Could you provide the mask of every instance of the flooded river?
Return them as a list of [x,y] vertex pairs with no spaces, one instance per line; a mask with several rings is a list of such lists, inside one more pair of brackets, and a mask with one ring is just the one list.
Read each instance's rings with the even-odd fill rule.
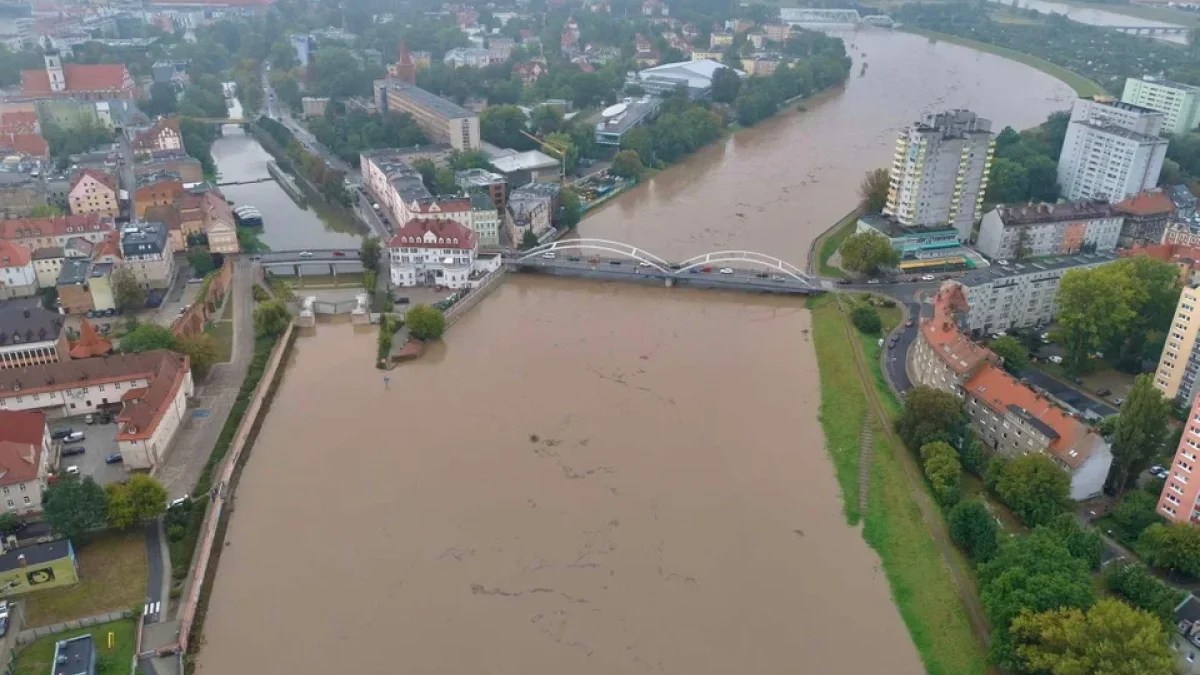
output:
[[[320,325],[315,337],[301,339],[242,479],[211,601],[199,663],[202,673],[283,672],[299,675],[358,672],[559,674],[918,673],[923,671],[874,554],[845,519],[817,419],[819,385],[807,314],[800,300],[517,276],[479,304],[426,359],[393,371],[389,390],[371,365],[376,338],[342,325]],[[1003,125],[1029,126],[1071,103],[1071,90],[1039,72],[996,57],[899,33],[849,33],[857,57],[851,83],[804,114],[781,116],[663,173],[582,223],[583,235],[620,239],[672,258],[730,247],[757,249],[802,264],[810,240],[852,207],[862,173],[889,162],[896,131],[925,111],[965,105]],[[871,68],[858,78],[863,50]]]
[[[298,206],[279,185],[272,181],[246,184],[221,186],[221,191],[236,205],[248,204],[257,207],[264,217],[264,225],[261,238],[264,243],[276,250],[343,247],[357,249],[360,244],[360,237],[348,221],[322,209],[317,211],[311,203],[305,207]],[[266,166],[272,158],[255,139],[236,126],[226,125],[223,129],[223,136],[217,139],[212,146],[212,154],[220,175],[220,182],[252,181],[269,177]]]

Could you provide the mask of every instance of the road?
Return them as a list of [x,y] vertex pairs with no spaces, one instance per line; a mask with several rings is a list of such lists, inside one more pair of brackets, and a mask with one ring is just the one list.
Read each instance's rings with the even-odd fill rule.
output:
[[[809,293],[822,289],[821,284],[798,280],[786,275],[742,268],[724,267],[715,263],[707,272],[700,268],[693,268],[687,271],[669,269],[663,270],[649,264],[596,256],[585,259],[581,256],[560,256],[553,259],[540,256],[519,260],[511,257],[508,261],[526,269],[542,269],[549,272],[599,278],[640,280],[673,278],[676,283],[697,286],[731,288],[754,291],[793,293]],[[714,268],[730,271],[723,274]]]
[[162,533],[163,522],[161,517],[148,523],[145,528],[148,571],[147,591],[144,615],[146,623],[157,623],[169,614],[167,605],[169,598],[166,569],[169,564],[164,557],[165,548],[163,544]]
[[885,364],[886,374],[893,388],[898,392],[902,394],[913,387],[906,368],[908,350],[917,337],[919,329],[919,316],[922,306],[914,302],[906,302],[905,306],[912,325],[908,326],[902,324],[892,334],[899,337],[894,347],[888,349]]
[[354,185],[362,185],[361,172],[330,151],[324,146],[306,129],[293,118],[286,106],[281,105],[270,83],[270,66],[267,62],[262,70],[262,84],[267,100],[267,117],[277,120],[290,130],[300,144],[310,152],[324,158],[327,164],[345,173],[346,178]]

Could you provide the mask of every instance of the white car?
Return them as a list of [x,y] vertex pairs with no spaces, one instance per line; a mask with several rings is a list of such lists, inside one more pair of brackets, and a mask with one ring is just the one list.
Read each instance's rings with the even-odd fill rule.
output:
[[543,253],[541,257],[545,259],[555,259],[557,255],[553,252],[545,252],[547,253]]
[[71,475],[78,476],[80,473],[79,467],[76,465],[70,465],[65,470],[66,475]]
[[934,275],[930,274],[926,274],[921,277],[921,280],[926,282],[930,281],[934,281],[935,279]]
[[1044,343],[1048,343],[1051,341],[1050,338],[1050,334],[1048,333],[1042,333],[1040,337],[1040,338]]
[[881,283],[879,279],[874,278],[870,279],[869,279],[867,283],[870,284],[877,284]]
[[304,258],[311,258],[315,255],[312,252],[308,251],[303,251],[299,253],[299,257]]
[[1063,361],[1062,357],[1057,355],[1052,355],[1047,359],[1052,363],[1057,364],[1061,364]]
[[1009,264],[1009,261],[1005,259],[999,259],[995,262],[999,265],[1004,266]]
[[85,440],[85,434],[82,432],[76,431],[63,438],[63,443],[76,443]]
[[638,267],[640,268],[644,268],[651,267],[650,263],[644,262],[639,262]]
[[720,275],[721,274],[731,275],[734,274],[734,270],[731,268],[725,267],[727,268],[721,268],[719,271]]

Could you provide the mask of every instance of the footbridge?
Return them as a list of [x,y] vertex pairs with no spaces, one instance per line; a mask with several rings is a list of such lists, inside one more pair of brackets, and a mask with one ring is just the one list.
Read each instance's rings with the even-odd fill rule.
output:
[[284,275],[305,276],[324,274],[335,276],[339,273],[357,273],[363,271],[358,249],[351,248],[343,249],[320,249],[272,251],[255,256],[259,265],[266,270]]
[[1187,35],[1192,29],[1191,27],[1174,25],[1162,25],[1160,26],[1102,26],[1106,28],[1129,34],[1138,35]]
[[669,261],[644,249],[617,241],[591,238],[577,238],[554,241],[504,258],[505,265],[514,270],[566,276],[663,284],[667,286],[685,285],[693,287],[786,294],[813,294],[824,291],[828,283],[807,274],[801,269],[777,257],[752,251],[734,250],[710,252],[681,261]]

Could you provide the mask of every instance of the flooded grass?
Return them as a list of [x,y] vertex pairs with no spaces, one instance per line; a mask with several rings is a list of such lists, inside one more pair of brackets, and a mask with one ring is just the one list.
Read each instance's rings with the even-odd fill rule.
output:
[[115,531],[102,533],[91,538],[76,549],[79,583],[72,586],[57,588],[30,595],[25,601],[24,620],[27,627],[40,627],[75,619],[84,618],[111,611],[127,610],[142,603],[145,595],[147,579],[147,561],[143,530],[139,527],[126,532]]
[[821,236],[815,244],[819,254],[817,269],[819,276],[836,277],[845,277],[845,272],[838,267],[830,265],[828,261],[838,250],[846,239],[854,232],[858,218],[861,214],[860,210],[855,210],[846,216],[827,232]]

